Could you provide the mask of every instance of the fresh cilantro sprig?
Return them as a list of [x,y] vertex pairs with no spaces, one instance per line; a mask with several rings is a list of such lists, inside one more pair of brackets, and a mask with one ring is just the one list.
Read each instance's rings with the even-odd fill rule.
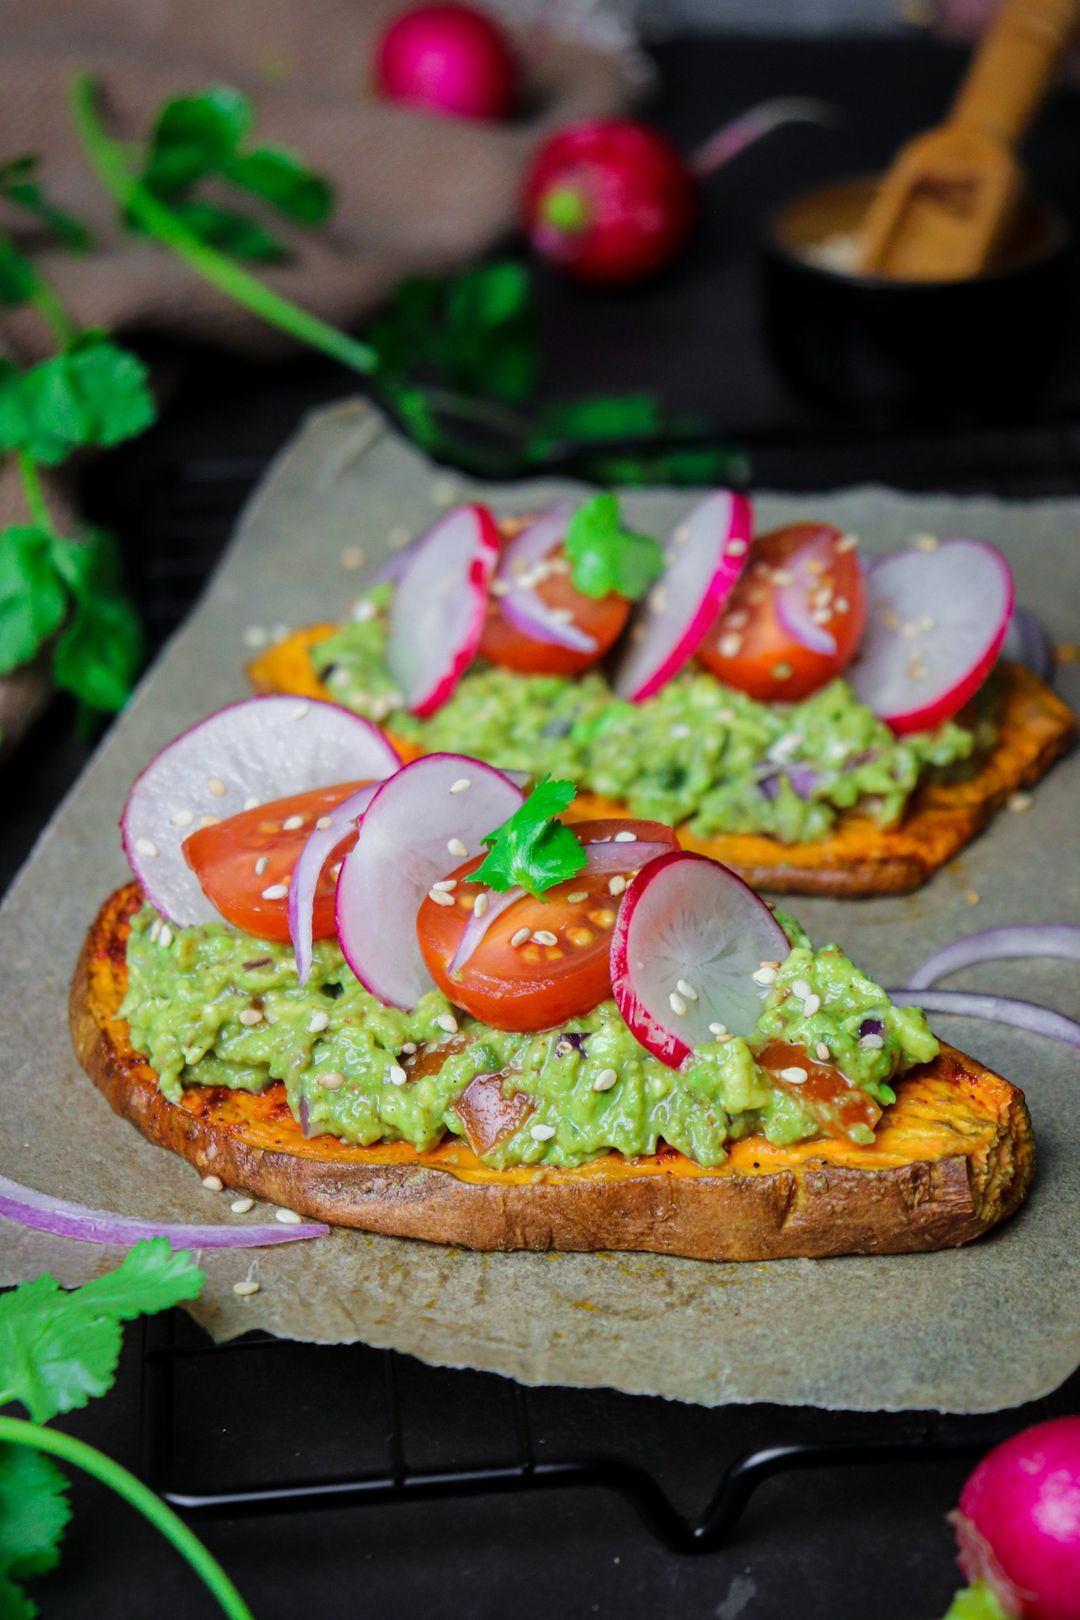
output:
[[564,543],[574,585],[586,595],[597,599],[613,592],[631,600],[639,600],[665,569],[663,549],[653,537],[631,531],[622,524],[615,495],[608,492],[596,496],[577,509],[569,525]]
[[588,864],[584,847],[570,828],[556,818],[570,806],[576,794],[576,787],[570,781],[554,781],[546,775],[516,812],[482,840],[489,851],[480,867],[472,875],[472,881],[485,883],[500,893],[518,885],[538,899],[548,889],[575,876]]
[[88,251],[92,244],[92,237],[88,228],[49,197],[38,174],[40,159],[37,154],[24,154],[0,163],[0,197],[31,215],[58,237],[67,249],[78,252]]
[[41,1276],[0,1296],[0,1408],[17,1401],[29,1411],[34,1422],[0,1415],[0,1615],[6,1620],[30,1620],[40,1611],[23,1589],[23,1582],[47,1573],[59,1563],[61,1539],[71,1515],[66,1478],[52,1458],[71,1463],[109,1486],[152,1522],[198,1572],[231,1620],[251,1620],[250,1610],[216,1561],[181,1520],[142,1482],[99,1451],[65,1433],[42,1426],[55,1415],[84,1407],[90,1398],[107,1392],[114,1380],[124,1322],[161,1311],[197,1296],[205,1278],[188,1253],[173,1251],[164,1237],[135,1244],[116,1269],[68,1292],[49,1275]]

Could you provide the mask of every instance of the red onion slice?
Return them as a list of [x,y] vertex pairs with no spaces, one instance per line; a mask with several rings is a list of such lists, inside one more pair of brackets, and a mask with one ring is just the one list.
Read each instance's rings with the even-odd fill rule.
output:
[[915,990],[930,987],[943,978],[968,966],[989,960],[1033,958],[1059,958],[1080,961],[1080,926],[1037,924],[1000,927],[964,936],[939,949],[924,960],[908,979],[907,988]]
[[615,674],[614,685],[618,696],[632,702],[643,702],[671,680],[698,650],[746,565],[752,532],[752,509],[747,497],[720,489],[698,504],[676,528],[666,548],[669,560],[665,573],[637,608],[629,629],[625,653]]
[[889,998],[898,1006],[916,1006],[927,1012],[984,1020],[1018,1028],[1080,1049],[1080,1023],[1048,1007],[1022,1000],[981,993],[914,989],[888,990]]
[[532,639],[590,654],[597,651],[597,641],[572,622],[562,622],[528,582],[531,571],[544,561],[564,537],[574,510],[572,502],[561,502],[544,513],[514,538],[502,553],[495,578],[505,589],[500,598],[501,609],[506,619],[524,635]]
[[1009,565],[996,549],[980,541],[950,538],[929,551],[907,550],[873,560],[868,566],[866,626],[858,653],[846,676],[856,696],[900,735],[933,727],[957,713],[983,683],[998,655],[1013,611],[1014,583]]
[[625,893],[613,932],[611,950],[611,986],[622,1017],[639,1043],[670,1067],[678,1068],[695,1047],[711,1042],[719,1025],[734,1034],[747,1034],[756,1024],[767,988],[762,979],[753,978],[788,958],[791,943],[763,901],[729,869],[703,855],[671,850],[643,868]]
[[421,902],[432,885],[483,851],[482,839],[522,806],[523,794],[499,771],[474,759],[454,754],[428,754],[410,763],[380,785],[361,822],[356,842],[345,859],[337,885],[335,908],[337,932],[347,962],[363,986],[385,1003],[410,1009],[433,984],[419,948],[416,925]]
[[229,706],[203,720],[166,745],[134,781],[121,818],[122,841],[127,859],[147,898],[165,917],[182,926],[217,920],[218,914],[185,859],[181,844],[209,815],[219,820],[238,813],[252,802],[266,802],[340,782],[384,777],[400,764],[397,754],[376,726],[339,704],[281,695],[255,697]]
[[1001,657],[1023,665],[1042,680],[1048,682],[1052,680],[1056,662],[1053,644],[1045,628],[1035,614],[1022,606],[1016,605],[1000,650]]
[[311,970],[313,946],[313,915],[316,890],[324,867],[331,854],[366,810],[379,785],[372,782],[344,800],[323,818],[329,825],[315,828],[309,836],[294,867],[289,890],[287,911],[289,931],[293,943],[300,987],[305,986]]
[[525,890],[515,886],[502,893],[491,890],[484,891],[488,896],[488,906],[482,916],[477,916],[475,906],[447,969],[448,975],[452,976],[462,968],[474,954],[493,922],[525,895]]
[[613,839],[609,841],[591,842],[584,846],[588,870],[600,873],[623,873],[637,870],[652,861],[672,852],[672,844],[642,840],[621,840]]
[[811,563],[829,564],[833,555],[833,542],[829,535],[812,537],[784,566],[784,571],[793,575],[789,582],[777,588],[774,601],[777,620],[784,630],[800,644],[810,650],[831,657],[835,656],[837,649],[836,639],[823,625],[816,623],[812,615],[811,594],[819,588],[821,576],[810,567]]
[[24,1187],[0,1175],[0,1215],[17,1224],[62,1237],[128,1248],[146,1238],[165,1237],[174,1248],[206,1249],[259,1247],[325,1236],[330,1229],[324,1224],[314,1223],[235,1226],[160,1222],[97,1210]]
[[447,701],[476,652],[483,632],[489,582],[499,557],[500,539],[494,520],[485,507],[468,504],[446,514],[412,551],[398,582],[390,611],[390,632],[386,653],[387,663],[407,707],[420,718],[430,716]]

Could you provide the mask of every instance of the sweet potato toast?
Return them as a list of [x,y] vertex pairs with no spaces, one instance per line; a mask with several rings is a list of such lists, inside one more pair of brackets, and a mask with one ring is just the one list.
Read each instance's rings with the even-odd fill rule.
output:
[[707,1171],[671,1149],[633,1162],[613,1153],[575,1170],[491,1170],[454,1138],[423,1154],[401,1143],[360,1149],[328,1136],[306,1140],[289,1112],[280,1083],[259,1095],[193,1086],[175,1106],[158,1093],[155,1072],[133,1049],[119,1009],[126,986],[126,942],[131,914],[142,901],[137,885],[129,883],[106,902],[86,939],[71,988],[71,1024],[76,1054],[113,1107],[150,1139],[233,1186],[331,1223],[479,1249],[638,1250],[723,1261],[846,1254],[926,1251],[966,1243],[1015,1211],[1029,1188],[1036,1154],[1024,1093],[951,1047],[897,1084],[897,1102],[886,1111],[872,1147],[822,1139],[777,1149],[758,1136],[736,1143],[723,1167]]
[[[885,830],[853,811],[843,814],[830,838],[817,842],[785,845],[765,835],[725,834],[702,840],[681,827],[680,843],[723,862],[758,889],[776,893],[830,894],[853,897],[909,891],[922,885],[982,829],[1012,792],[1035,783],[1074,739],[1077,722],[1071,711],[1040,679],[1018,664],[1003,664],[1004,685],[999,742],[968,780],[947,784],[925,783],[915,791],[901,825]],[[314,673],[308,650],[338,627],[318,624],[295,632],[250,664],[248,673],[257,692],[284,691],[311,697],[333,698]],[[583,792],[572,807],[575,819],[631,814],[625,805]],[[392,738],[407,759],[417,750]]]

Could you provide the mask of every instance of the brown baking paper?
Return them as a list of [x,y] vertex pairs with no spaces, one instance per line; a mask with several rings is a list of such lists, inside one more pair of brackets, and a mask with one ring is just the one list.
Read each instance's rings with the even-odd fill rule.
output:
[[[192,1312],[218,1340],[256,1327],[307,1341],[368,1341],[442,1364],[497,1370],[529,1383],[603,1385],[708,1404],[762,1400],[856,1409],[990,1410],[1043,1396],[1074,1370],[1080,1346],[1080,1265],[1074,1219],[1080,1200],[1080,1081],[1076,1051],[985,1024],[937,1018],[940,1033],[1026,1088],[1041,1153],[1038,1181],[1027,1205],[1009,1225],[965,1249],[929,1255],[720,1265],[641,1255],[481,1254],[340,1230],[321,1240],[264,1250],[206,1254],[207,1287]],[[243,694],[253,628],[342,616],[360,583],[355,547],[371,565],[472,487],[425,463],[361,403],[317,414],[277,462],[245,513],[234,543],[192,619],[168,646],[40,841],[0,914],[4,1059],[0,1076],[0,1174],[97,1207],[173,1221],[268,1219],[265,1207],[241,1219],[178,1158],[151,1147],[109,1109],[79,1068],[69,1046],[65,1003],[76,952],[102,898],[128,875],[115,827],[130,780],[162,744],[203,714]],[[1007,922],[1078,921],[1080,764],[1074,756],[1055,767],[1025,814],[1001,813],[989,832],[917,895],[860,901],[804,900],[794,907],[819,943],[835,938],[884,983],[897,985],[930,950],[960,933]],[[860,534],[868,551],[891,548],[922,532],[984,536],[1004,549],[1016,570],[1020,599],[1043,617],[1057,641],[1080,641],[1080,501],[1006,505],[983,499],[919,498],[868,487],[813,498],[761,497],[760,526],[817,514]],[[18,1281],[46,1267],[71,1284],[116,1260],[98,1246],[45,1237],[0,1222],[0,1281]],[[953,982],[1043,999],[1080,1015],[1074,966],[1046,962],[988,965]],[[687,506],[687,494],[653,490],[624,497],[630,521],[661,531]],[[480,491],[503,511],[523,510],[566,493],[565,485],[535,483]],[[1059,689],[1080,706],[1080,666],[1062,668]],[[254,1297],[237,1298],[231,1284],[250,1273],[263,1285]]]

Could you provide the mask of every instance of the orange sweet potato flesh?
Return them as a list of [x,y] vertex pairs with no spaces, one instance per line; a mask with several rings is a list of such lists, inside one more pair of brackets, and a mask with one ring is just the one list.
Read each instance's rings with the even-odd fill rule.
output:
[[133,1049],[119,1009],[127,985],[126,944],[130,918],[142,898],[131,883],[108,899],[87,937],[71,988],[71,1022],[75,1051],[112,1106],[150,1139],[232,1186],[334,1224],[481,1249],[641,1250],[715,1260],[759,1260],[789,1256],[913,1252],[963,1244],[1014,1212],[1026,1194],[1034,1171],[1034,1142],[1023,1092],[951,1047],[897,1084],[897,1102],[886,1110],[872,1147],[824,1138],[781,1149],[756,1136],[736,1143],[722,1167],[707,1170],[670,1149],[629,1161],[614,1152],[574,1170],[489,1169],[457,1138],[423,1154],[402,1143],[359,1148],[330,1137],[305,1138],[290,1114],[280,1083],[257,1095],[220,1088],[189,1087],[178,1105],[160,1095],[154,1070]]
[[[685,825],[678,831],[682,845],[722,861],[758,889],[779,893],[820,893],[853,897],[909,891],[922,885],[969,842],[1013,792],[1035,783],[1074,740],[1077,721],[1069,708],[1036,676],[1020,665],[1002,664],[1003,690],[999,740],[972,778],[954,784],[922,784],[913,795],[901,824],[884,830],[867,817],[849,811],[841,815],[832,834],[822,841],[786,845],[764,835],[724,834],[705,839],[696,836]],[[249,665],[249,677],[258,692],[285,691],[311,697],[332,698],[314,673],[309,648],[336,632],[336,626],[316,625],[293,633]],[[570,812],[575,819],[631,815],[626,805],[584,792]],[[392,738],[406,759],[421,751]]]

